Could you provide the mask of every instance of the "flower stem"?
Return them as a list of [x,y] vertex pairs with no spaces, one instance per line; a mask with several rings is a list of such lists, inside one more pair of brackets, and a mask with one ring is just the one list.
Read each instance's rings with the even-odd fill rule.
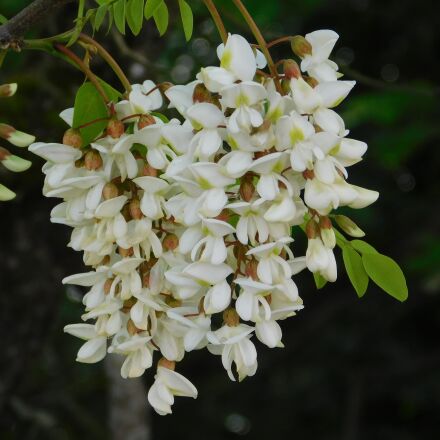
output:
[[285,36],[276,39],[268,43],[267,44],[266,46],[268,49],[281,43],[288,42],[290,42],[292,38],[291,36]]
[[98,79],[97,78],[86,64],[73,52],[69,49],[63,45],[58,43],[54,45],[55,49],[67,56],[70,60],[74,62],[87,77],[94,86],[103,99],[106,105],[109,106],[110,100],[107,95]]
[[127,92],[131,92],[131,85],[128,79],[123,71],[119,65],[106,49],[102,46],[95,40],[89,36],[85,34],[81,33],[79,37],[79,41],[89,44],[95,47],[98,53],[103,59],[112,69],[116,75]]
[[203,0],[212,17],[213,20],[217,28],[223,43],[226,43],[227,37],[228,35],[225,26],[219,13],[213,1],[214,0]]
[[263,54],[265,55],[271,75],[273,79],[278,92],[282,94],[281,84],[278,77],[277,71],[275,67],[274,62],[268,49],[267,44],[260,30],[254,20],[245,6],[241,0],[233,0],[233,2],[240,12],[247,23],[249,27],[257,41]]

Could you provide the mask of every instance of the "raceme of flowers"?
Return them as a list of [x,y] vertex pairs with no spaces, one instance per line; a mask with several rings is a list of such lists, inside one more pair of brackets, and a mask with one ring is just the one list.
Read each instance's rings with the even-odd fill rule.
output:
[[[51,221],[73,227],[69,247],[84,253],[84,262],[92,270],[64,278],[63,283],[85,287],[83,323],[65,326],[65,331],[85,341],[77,355],[78,362],[96,363],[112,352],[125,358],[121,371],[123,378],[139,377],[155,363],[156,375],[147,398],[158,414],[170,414],[175,396],[198,397],[194,385],[174,369],[188,352],[205,348],[219,357],[231,381],[254,375],[257,369],[256,339],[269,348],[283,347],[280,321],[295,315],[304,306],[292,277],[305,268],[329,281],[336,281],[337,271],[334,253],[335,235],[329,215],[337,207],[363,208],[376,200],[379,193],[347,183],[347,168],[361,161],[368,145],[350,138],[341,117],[333,110],[354,87],[354,82],[341,80],[337,65],[328,58],[339,35],[322,29],[295,40],[302,67],[291,60],[284,63],[283,94],[278,92],[271,77],[257,73],[267,65],[264,56],[239,35],[229,35],[227,43],[217,48],[220,65],[203,68],[192,83],[170,87],[164,92],[169,107],[177,109],[183,119],[164,122],[154,111],[163,105],[163,95],[151,80],[134,86],[128,98],[115,104],[117,117],[110,121],[105,134],[85,147],[77,129],[68,129],[62,143],[34,143],[29,149],[46,160],[44,195],[63,199],[51,212]],[[292,226],[304,225],[309,240],[305,257],[292,253]],[[71,125],[73,109],[62,112],[61,117]]]

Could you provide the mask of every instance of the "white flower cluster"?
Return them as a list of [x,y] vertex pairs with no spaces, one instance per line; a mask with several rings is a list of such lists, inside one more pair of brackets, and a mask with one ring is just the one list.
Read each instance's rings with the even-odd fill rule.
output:
[[[221,355],[222,363],[232,381],[256,374],[257,355],[252,336],[270,348],[282,347],[282,333],[278,321],[288,318],[303,308],[293,276],[306,267],[330,281],[336,280],[335,235],[328,214],[339,206],[364,207],[376,200],[377,193],[347,183],[347,167],[360,161],[367,148],[366,144],[346,137],[348,133],[340,116],[332,109],[347,96],[355,82],[338,80],[337,66],[327,59],[338,37],[332,31],[318,31],[305,36],[301,67],[304,75],[293,61],[285,63],[282,94],[275,86],[273,79],[258,73],[256,69],[265,67],[265,58],[240,35],[230,35],[226,44],[219,47],[220,67],[205,67],[189,85],[168,87],[164,95],[183,117],[183,124],[175,119],[165,123],[150,112],[162,106],[162,95],[150,81],[134,86],[129,98],[116,104],[117,119],[110,121],[105,135],[81,149],[81,139],[75,130],[68,130],[63,144],[34,144],[30,150],[46,159],[44,195],[64,199],[52,212],[52,221],[73,227],[69,246],[84,253],[84,264],[94,267],[92,271],[66,277],[63,282],[90,288],[84,299],[85,313],[82,318],[93,323],[67,325],[65,331],[86,341],[79,351],[77,361],[89,363],[99,362],[108,352],[126,356],[120,373],[124,378],[141,376],[152,365],[155,350],[161,354],[154,383],[148,394],[149,401],[159,414],[170,414],[175,395],[197,397],[196,388],[173,368],[187,352],[207,347],[211,353]],[[294,257],[291,248],[291,228],[305,223],[309,242],[306,257]],[[71,110],[61,116],[71,123]]]

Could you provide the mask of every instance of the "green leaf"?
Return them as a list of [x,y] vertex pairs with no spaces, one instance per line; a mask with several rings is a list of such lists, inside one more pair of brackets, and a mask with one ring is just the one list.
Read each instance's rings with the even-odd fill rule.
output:
[[372,246],[366,242],[362,240],[353,240],[349,242],[353,248],[362,254],[368,254],[366,253],[374,254],[378,254],[378,251]]
[[[73,127],[78,127],[85,124],[100,118],[104,118],[108,116],[108,110],[101,96],[92,83],[86,81],[79,89],[76,95],[74,108]],[[107,124],[107,121],[100,121],[80,130],[83,137],[84,145],[88,145],[92,141],[103,131]],[[112,101],[116,101],[120,94],[108,84],[103,81],[100,81],[107,95]]]
[[8,20],[6,17],[1,14],[0,15],[0,24],[3,24],[7,22]]
[[126,0],[118,0],[114,5],[113,7],[115,24],[118,30],[121,34],[125,35],[125,31],[126,11]]
[[190,41],[193,31],[193,21],[194,23],[193,13],[191,8],[188,3],[184,0],[179,0],[179,5],[182,22],[186,41]]
[[103,4],[98,8],[95,17],[94,28],[97,32],[99,30],[107,14],[109,7],[107,4]]
[[156,10],[153,16],[155,22],[160,35],[161,36],[165,33],[168,27],[169,21],[169,14],[167,5],[162,1],[160,5]]
[[145,17],[147,20],[153,17],[154,14],[159,7],[163,2],[163,0],[147,0],[146,3],[144,13]]
[[366,291],[368,286],[369,280],[368,276],[363,265],[361,256],[352,248],[348,246],[344,246],[343,251],[343,259],[346,270],[349,278],[360,299],[364,295]]
[[390,258],[382,254],[364,253],[362,256],[362,261],[365,269],[370,278],[381,288],[387,293],[403,303],[408,297],[408,290],[404,274],[398,264]]
[[138,35],[142,29],[144,4],[144,0],[129,0],[127,4],[127,15],[126,13],[127,22],[131,30],[134,35]]
[[317,289],[321,289],[327,284],[327,280],[318,273],[313,273],[314,278]]

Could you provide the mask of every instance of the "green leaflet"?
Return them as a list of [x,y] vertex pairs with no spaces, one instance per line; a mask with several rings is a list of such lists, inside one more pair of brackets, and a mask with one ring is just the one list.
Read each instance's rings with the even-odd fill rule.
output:
[[377,253],[364,253],[362,256],[362,261],[365,269],[370,278],[381,288],[390,295],[402,302],[408,298],[408,290],[404,274],[396,262],[387,256]]
[[128,0],[126,11],[126,17],[128,25],[130,29],[134,35],[138,35],[142,29],[144,5],[144,0]]
[[102,4],[97,10],[95,17],[94,25],[94,29],[98,31],[100,28],[106,16],[109,9],[109,6],[106,4]]
[[144,15],[147,20],[153,17],[154,14],[159,7],[163,2],[163,0],[147,0],[145,6]]
[[169,21],[169,15],[168,8],[164,1],[162,1],[160,5],[155,11],[153,17],[160,35],[161,36],[165,33],[168,27]]
[[125,35],[126,10],[126,0],[119,0],[114,4],[113,9],[113,13],[116,26],[118,30],[121,34]]
[[[74,108],[73,127],[75,128],[100,118],[104,118],[108,116],[108,110],[101,96],[92,83],[86,81],[79,89],[76,95]],[[100,121],[80,130],[85,146],[95,139],[104,129],[107,125],[107,121]],[[115,102],[120,95],[119,92],[103,81],[100,81],[109,98]]]
[[344,246],[342,250],[343,252],[343,259],[346,270],[349,278],[352,284],[356,291],[357,295],[361,298],[365,293],[368,287],[369,279],[364,267],[361,256],[350,246]]
[[193,31],[193,21],[194,23],[193,13],[191,8],[188,3],[184,0],[179,0],[179,7],[183,26],[185,37],[188,42],[191,38]]
[[353,240],[349,242],[353,248],[362,254],[369,253],[374,254],[379,252],[372,246],[366,242],[362,240]]

